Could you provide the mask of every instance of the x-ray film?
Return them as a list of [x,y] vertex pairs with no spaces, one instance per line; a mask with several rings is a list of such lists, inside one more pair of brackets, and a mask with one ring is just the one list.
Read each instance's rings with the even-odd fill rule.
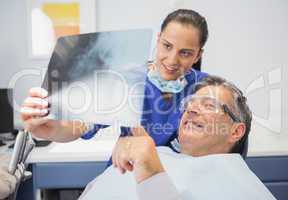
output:
[[110,125],[116,123],[122,126],[132,126],[139,125],[142,113],[145,80],[147,71],[147,63],[151,50],[152,30],[141,29],[137,30],[102,32],[63,37],[59,38],[49,63],[47,72],[42,86],[49,91],[50,113],[49,117],[56,119],[69,120],[81,120],[87,122]]

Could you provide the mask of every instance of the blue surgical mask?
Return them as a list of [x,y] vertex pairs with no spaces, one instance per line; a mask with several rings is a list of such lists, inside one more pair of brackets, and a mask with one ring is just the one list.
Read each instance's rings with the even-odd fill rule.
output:
[[187,82],[184,75],[180,76],[177,80],[167,80],[163,79],[158,69],[150,69],[148,73],[148,78],[152,84],[153,83],[161,92],[168,93],[178,93],[182,91],[185,87],[187,84]]

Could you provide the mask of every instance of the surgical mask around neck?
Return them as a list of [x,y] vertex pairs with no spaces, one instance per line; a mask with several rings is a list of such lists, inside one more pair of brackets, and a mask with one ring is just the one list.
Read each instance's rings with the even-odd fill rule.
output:
[[157,68],[155,69],[150,69],[147,76],[151,83],[153,83],[161,92],[166,93],[178,93],[182,91],[188,83],[187,82],[184,75],[180,76],[177,80],[167,80],[163,79],[158,69]]

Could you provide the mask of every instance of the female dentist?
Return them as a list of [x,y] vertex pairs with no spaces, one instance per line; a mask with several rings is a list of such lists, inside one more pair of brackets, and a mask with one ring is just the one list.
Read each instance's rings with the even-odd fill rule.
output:
[[[155,61],[150,63],[145,86],[145,93],[143,111],[141,124],[154,140],[156,145],[165,145],[170,146],[170,142],[176,137],[176,132],[180,115],[178,108],[182,99],[193,92],[193,85],[197,82],[204,78],[207,74],[192,68],[201,65],[201,57],[203,52],[203,48],[208,38],[208,28],[205,18],[193,10],[183,9],[179,9],[169,14],[164,20],[161,26],[161,30],[157,38],[157,49]],[[48,113],[47,91],[40,88],[33,88],[29,91],[29,95],[25,100],[21,109],[21,117],[24,123],[25,128],[37,137],[58,142],[66,142],[74,140],[80,137],[88,139],[94,136],[100,128],[106,127],[102,125],[88,125],[85,123],[77,121],[60,121],[44,118]],[[126,129],[122,135],[128,134]]]

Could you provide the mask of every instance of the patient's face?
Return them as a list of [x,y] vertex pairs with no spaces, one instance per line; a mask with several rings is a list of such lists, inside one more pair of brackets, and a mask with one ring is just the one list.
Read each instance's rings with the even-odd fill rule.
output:
[[181,152],[187,154],[195,156],[199,156],[204,155],[215,153],[225,153],[229,151],[231,145],[228,141],[228,137],[232,130],[232,122],[229,116],[223,110],[221,104],[225,104],[229,106],[232,101],[232,96],[230,91],[220,86],[207,86],[197,91],[193,96],[191,100],[189,100],[186,107],[181,120],[179,130],[179,140],[181,148]]

